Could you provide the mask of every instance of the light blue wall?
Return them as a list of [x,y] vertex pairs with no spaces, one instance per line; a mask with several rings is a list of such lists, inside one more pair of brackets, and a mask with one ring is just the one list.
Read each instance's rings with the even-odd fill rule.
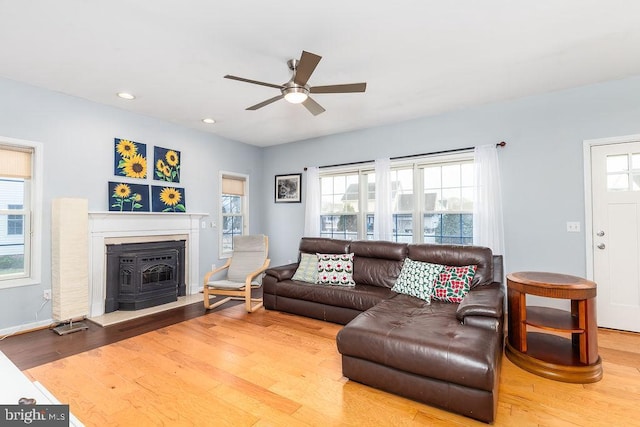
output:
[[[640,77],[631,78],[477,107],[391,125],[266,148],[264,154],[264,210],[266,231],[270,236],[271,257],[274,266],[296,258],[296,250],[303,231],[304,204],[273,204],[273,176],[277,174],[302,172],[305,166],[316,166],[438,151],[507,141],[508,145],[499,150],[503,190],[503,204],[505,223],[506,271],[531,270],[553,271],[582,276],[586,275],[583,140],[640,133]],[[566,221],[581,221],[581,233],[567,233]]]
[[[90,210],[107,211],[107,182],[113,179],[113,137],[120,137],[159,146],[175,148],[182,152],[183,172],[181,186],[186,187],[188,211],[217,213],[218,170],[225,170],[251,175],[251,231],[269,234],[272,265],[279,265],[296,258],[298,243],[303,231],[304,204],[274,204],[274,175],[302,172],[303,167],[373,159],[385,156],[398,156],[507,141],[508,145],[500,151],[504,203],[507,271],[526,270],[548,270],[584,276],[586,272],[584,219],[583,140],[640,133],[640,77],[636,77],[473,108],[401,123],[261,149],[155,119],[6,80],[0,79],[0,136],[38,141],[44,144],[45,157],[43,263],[41,285],[0,290],[0,330],[32,324],[42,301],[42,290],[50,287],[50,207],[52,199],[58,197],[83,197],[88,199]],[[209,265],[218,260],[215,229],[201,230],[200,264],[202,275]],[[581,221],[582,233],[566,233],[566,221]],[[51,307],[45,306],[38,316],[40,320],[51,318]]]
[[[51,200],[58,197],[79,197],[88,199],[90,211],[108,211],[108,181],[117,179],[113,172],[113,145],[115,136],[147,144],[148,156],[154,145],[181,150],[181,181],[179,186],[184,187],[188,212],[217,214],[212,219],[217,222],[218,170],[225,170],[249,175],[251,183],[260,181],[262,175],[262,149],[137,114],[7,80],[0,78],[0,136],[42,142],[44,147],[44,171],[42,285],[0,289],[0,331],[15,326],[33,324],[36,320],[36,313],[41,305],[43,289],[51,288],[50,222]],[[201,278],[211,264],[218,261],[216,229],[201,229],[200,259]],[[262,232],[261,205],[250,202],[251,232]],[[46,305],[38,315],[38,321],[51,319],[51,305]]]

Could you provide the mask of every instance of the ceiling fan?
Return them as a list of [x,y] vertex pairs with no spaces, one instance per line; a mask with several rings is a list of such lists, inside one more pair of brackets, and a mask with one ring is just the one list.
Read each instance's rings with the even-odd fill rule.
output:
[[292,72],[292,76],[289,81],[281,85],[273,84],[239,77],[231,75],[225,75],[224,78],[280,89],[281,94],[257,104],[246,108],[246,110],[257,110],[283,98],[289,102],[295,104],[302,104],[315,116],[327,111],[319,104],[308,95],[311,93],[315,94],[322,93],[345,93],[364,92],[366,89],[366,83],[341,84],[337,85],[317,86],[309,86],[307,83],[309,79],[322,57],[309,52],[303,51],[301,55],[300,60],[292,59],[287,62],[289,68]]

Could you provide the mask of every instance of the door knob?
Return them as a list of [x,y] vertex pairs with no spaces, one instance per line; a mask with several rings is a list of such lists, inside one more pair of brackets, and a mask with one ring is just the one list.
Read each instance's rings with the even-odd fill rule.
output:
[[604,231],[599,231],[597,234],[597,236],[601,237],[605,235]]
[[600,249],[605,249],[605,244],[603,243],[601,243],[597,245],[597,248]]

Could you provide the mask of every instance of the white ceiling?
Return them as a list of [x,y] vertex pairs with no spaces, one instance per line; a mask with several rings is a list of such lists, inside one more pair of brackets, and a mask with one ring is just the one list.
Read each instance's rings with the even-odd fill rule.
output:
[[[180,0],[108,0],[0,0],[0,76],[154,117],[261,147],[380,125],[486,103],[640,74],[640,0],[439,0],[399,1],[325,0],[312,2],[297,0]],[[225,73],[281,85],[291,77],[285,61],[299,57],[303,49],[323,57],[308,83],[313,86],[367,81],[365,94],[317,94],[312,97],[328,110],[315,118],[302,106],[280,101],[253,112],[244,109],[279,94],[277,89],[223,79]],[[138,99],[129,102],[114,96],[119,90],[134,93]],[[218,123],[208,126],[199,120],[212,116]]]

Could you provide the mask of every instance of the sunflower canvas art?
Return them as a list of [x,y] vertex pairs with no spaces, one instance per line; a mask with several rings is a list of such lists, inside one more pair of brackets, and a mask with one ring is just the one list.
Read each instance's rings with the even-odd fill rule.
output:
[[123,183],[119,182],[109,182],[109,211],[130,212],[147,212],[150,210],[149,195],[149,186],[147,185]]
[[153,179],[163,181],[179,183],[180,181],[180,151],[168,149],[156,146],[154,149],[154,170]]
[[184,188],[157,186],[152,186],[152,212],[186,212],[185,193]]
[[147,175],[147,165],[146,144],[136,142],[124,139],[114,138],[114,174],[118,176],[124,176],[130,178],[146,179]]

